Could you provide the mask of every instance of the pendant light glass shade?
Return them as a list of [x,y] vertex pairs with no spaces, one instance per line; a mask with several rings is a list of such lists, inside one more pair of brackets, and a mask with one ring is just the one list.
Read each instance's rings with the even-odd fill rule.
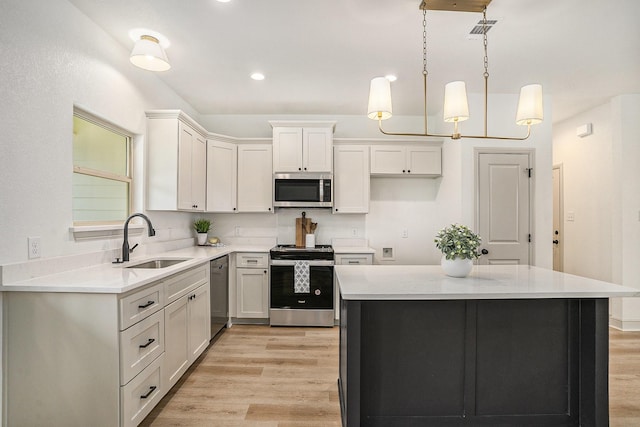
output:
[[157,38],[147,35],[142,35],[138,41],[135,44],[130,56],[130,62],[140,68],[152,71],[165,71],[171,68],[166,54],[163,48],[159,43]]
[[466,84],[462,81],[454,81],[445,85],[444,106],[443,113],[445,122],[458,122],[467,120],[469,117],[469,111],[466,90]]
[[378,77],[371,80],[368,107],[368,112],[367,114],[370,119],[379,120],[384,120],[390,118],[392,115],[392,105],[390,89],[390,83],[388,79],[384,77]]
[[540,84],[530,84],[532,85],[523,86],[521,89],[516,118],[516,123],[519,125],[531,125],[541,123],[543,120],[543,110],[542,87]]

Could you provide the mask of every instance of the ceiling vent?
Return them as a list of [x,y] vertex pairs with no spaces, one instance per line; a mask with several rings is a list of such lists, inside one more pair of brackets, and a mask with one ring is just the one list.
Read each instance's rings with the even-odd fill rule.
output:
[[[472,35],[482,35],[483,33],[483,22],[484,21],[480,20],[477,25],[473,27],[469,34]],[[484,32],[488,33],[491,28],[499,21],[495,20],[487,20],[486,23],[486,31]]]

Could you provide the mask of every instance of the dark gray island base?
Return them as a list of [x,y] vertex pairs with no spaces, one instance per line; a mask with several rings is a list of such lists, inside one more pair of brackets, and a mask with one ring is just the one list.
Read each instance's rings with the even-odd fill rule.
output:
[[344,427],[373,426],[439,426],[518,426],[608,426],[608,298],[552,298],[415,300],[341,299],[339,389]]

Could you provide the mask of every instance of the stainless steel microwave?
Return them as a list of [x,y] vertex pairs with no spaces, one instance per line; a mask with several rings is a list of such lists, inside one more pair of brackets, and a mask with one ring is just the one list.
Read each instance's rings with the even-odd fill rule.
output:
[[274,207],[332,207],[332,174],[322,173],[292,173],[290,174],[274,174],[273,185]]

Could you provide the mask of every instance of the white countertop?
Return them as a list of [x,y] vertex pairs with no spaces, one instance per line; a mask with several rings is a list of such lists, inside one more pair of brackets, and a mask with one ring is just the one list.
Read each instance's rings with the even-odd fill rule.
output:
[[[246,245],[231,245],[220,247],[197,246],[166,252],[120,264],[101,264],[11,283],[6,283],[0,286],[0,291],[47,292],[107,293],[121,294],[216,258],[235,252],[268,252],[271,246],[267,247]],[[125,268],[129,265],[135,265],[150,259],[164,259],[169,258],[188,259],[187,261],[161,269],[145,269]]]
[[342,298],[346,300],[442,300],[465,299],[594,298],[623,297],[640,296],[640,290],[591,279],[526,265],[502,266],[474,266],[470,275],[465,278],[455,278],[446,276],[439,265],[420,266],[416,265],[368,265],[350,266],[336,265],[335,272]]
[[338,246],[334,246],[333,249],[335,254],[375,254],[375,250],[369,247],[365,247],[359,246],[358,247],[352,246],[346,246],[342,247]]

